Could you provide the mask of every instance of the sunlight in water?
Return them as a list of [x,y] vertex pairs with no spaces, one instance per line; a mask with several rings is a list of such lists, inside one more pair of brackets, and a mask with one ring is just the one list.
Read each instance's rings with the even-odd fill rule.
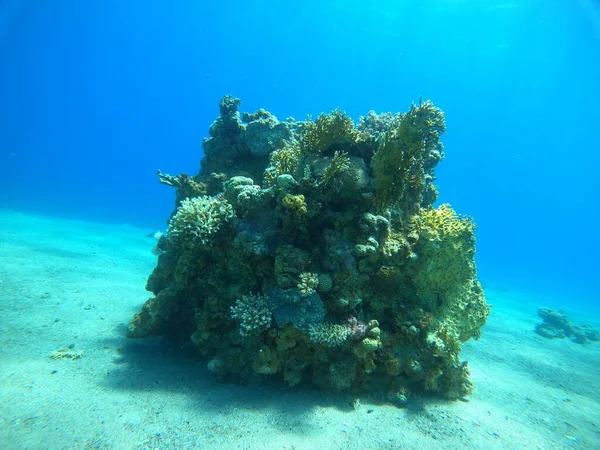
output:
[[6,0],[0,3],[0,43],[4,43],[5,38],[12,23],[15,19],[17,13],[19,9],[22,5],[19,0]]
[[583,9],[591,24],[593,28],[596,38],[600,40],[600,4],[595,0],[579,0],[579,3]]

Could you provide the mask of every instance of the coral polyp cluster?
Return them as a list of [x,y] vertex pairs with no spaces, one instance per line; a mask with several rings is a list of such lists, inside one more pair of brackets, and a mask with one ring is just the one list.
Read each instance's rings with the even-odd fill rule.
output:
[[467,363],[460,358],[461,343],[478,336],[489,312],[475,267],[475,225],[472,219],[458,214],[447,204],[435,207],[438,195],[433,171],[444,155],[440,139],[446,128],[443,112],[428,101],[413,105],[406,114],[368,114],[355,123],[341,110],[319,115],[315,122],[290,119],[282,122],[265,110],[239,115],[240,100],[227,95],[220,103],[221,114],[210,128],[210,137],[205,140],[200,173],[195,176],[158,174],[162,183],[176,188],[176,205],[166,235],[159,240],[159,260],[146,286],[153,294],[130,324],[131,337],[165,334],[192,343],[218,378],[243,383],[280,378],[293,386],[306,381],[335,392],[352,391],[385,392],[391,401],[402,405],[412,393],[428,391],[453,400],[468,395],[472,389]]

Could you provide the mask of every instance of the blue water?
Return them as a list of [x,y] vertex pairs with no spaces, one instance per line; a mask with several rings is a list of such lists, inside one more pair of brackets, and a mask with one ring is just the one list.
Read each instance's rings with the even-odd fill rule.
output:
[[242,98],[244,112],[264,107],[282,119],[291,115],[301,119],[339,106],[355,118],[370,111],[404,111],[421,96],[431,99],[447,113],[446,158],[437,168],[441,202],[450,202],[458,212],[473,216],[478,224],[478,264],[482,282],[504,284],[550,295],[567,303],[592,304],[599,300],[598,273],[600,202],[600,141],[600,6],[595,0],[451,1],[250,1],[209,2],[191,1],[68,1],[36,2],[6,0],[0,3],[0,208],[162,229],[173,207],[174,191],[157,183],[156,168],[168,173],[198,172],[202,140],[218,111],[218,101],[227,92]]

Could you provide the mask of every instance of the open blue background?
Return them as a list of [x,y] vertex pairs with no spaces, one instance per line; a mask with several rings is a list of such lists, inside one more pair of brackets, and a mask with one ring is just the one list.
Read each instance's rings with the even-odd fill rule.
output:
[[404,111],[421,96],[432,100],[447,113],[446,158],[438,167],[441,202],[449,202],[461,213],[474,216],[478,225],[478,264],[483,279],[565,296],[565,300],[598,301],[600,192],[598,169],[600,161],[600,14],[595,0],[531,0],[487,2],[474,0],[366,1],[346,0],[286,2],[252,0],[221,2],[135,0],[45,1],[5,0],[0,5],[0,207],[84,219],[127,223],[162,229],[173,206],[174,191],[158,184],[155,171],[197,173],[201,156],[201,141],[218,112],[218,101],[227,92],[242,98],[244,112],[264,107],[282,119],[289,116],[300,118],[341,107],[355,118],[369,111]]

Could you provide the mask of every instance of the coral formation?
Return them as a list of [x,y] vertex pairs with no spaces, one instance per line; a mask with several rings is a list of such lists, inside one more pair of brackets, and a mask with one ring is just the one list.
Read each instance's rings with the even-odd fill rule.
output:
[[188,198],[182,201],[175,214],[171,219],[167,231],[167,239],[172,242],[174,247],[189,249],[209,245],[213,242],[212,236],[218,232],[225,222],[233,217],[233,207],[222,198],[206,196],[199,196],[201,197]]
[[323,323],[316,325],[311,325],[309,328],[309,337],[312,342],[331,347],[336,347],[340,346],[344,343],[351,333],[351,329],[349,327],[341,325],[328,323]]
[[329,114],[321,113],[314,122],[307,122],[305,131],[300,139],[301,149],[304,154],[324,154],[329,153],[333,154],[334,150],[339,150],[355,143],[358,137],[358,133],[351,118],[346,115],[343,111],[337,109]]
[[402,114],[396,127],[382,135],[382,142],[373,155],[372,162],[375,192],[378,205],[380,209],[385,209],[398,202],[407,211],[417,211],[420,206],[431,206],[437,198],[437,191],[431,187],[433,179],[433,169],[443,157],[443,147],[439,140],[445,129],[445,120],[442,112],[429,101],[424,102],[420,101],[418,106],[412,105],[408,113]]
[[587,325],[580,326],[572,324],[568,316],[562,311],[557,311],[547,308],[538,308],[538,316],[543,319],[542,323],[536,325],[535,332],[544,337],[551,339],[557,338],[561,339],[567,337],[580,344],[584,344],[589,341],[600,342],[600,331],[594,329]]
[[240,334],[244,336],[260,334],[271,326],[273,312],[271,304],[265,296],[261,295],[244,295],[242,298],[237,300],[234,306],[231,307],[231,318],[240,320]]
[[339,109],[311,121],[279,120],[264,109],[239,117],[240,100],[227,95],[220,102],[220,115],[210,127],[198,176],[159,174],[159,182],[177,188],[176,208],[165,236],[158,241],[159,260],[146,286],[153,294],[129,325],[131,337],[164,334],[193,343],[217,378],[244,383],[275,377],[294,385],[307,381],[332,391],[382,391],[393,403],[404,406],[413,393],[428,391],[452,400],[468,395],[472,389],[467,363],[460,358],[461,343],[478,336],[489,312],[475,267],[475,225],[472,219],[457,214],[448,204],[434,207],[438,192],[435,186],[435,167],[444,155],[440,138],[445,129],[444,114],[429,101],[421,101],[404,114],[368,114],[356,124]]

